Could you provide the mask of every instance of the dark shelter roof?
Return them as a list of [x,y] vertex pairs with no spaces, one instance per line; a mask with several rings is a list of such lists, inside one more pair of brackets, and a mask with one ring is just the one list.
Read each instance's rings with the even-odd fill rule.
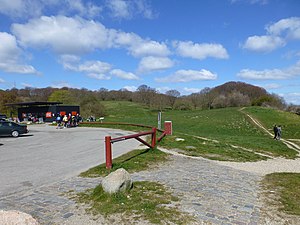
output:
[[20,103],[8,103],[4,105],[7,106],[25,106],[29,107],[32,106],[46,106],[55,105],[64,104],[61,102],[22,102]]

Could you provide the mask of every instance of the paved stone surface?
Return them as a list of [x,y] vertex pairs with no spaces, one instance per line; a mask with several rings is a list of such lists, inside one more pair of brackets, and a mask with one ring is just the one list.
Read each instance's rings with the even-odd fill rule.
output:
[[0,209],[9,210],[16,209],[30,214],[39,221],[40,224],[61,224],[70,217],[74,215],[83,212],[77,209],[76,203],[72,200],[68,198],[68,193],[72,192],[81,192],[89,188],[93,188],[101,182],[101,179],[97,178],[90,179],[86,178],[75,177],[70,179],[48,185],[43,186],[34,188],[5,196],[0,196]]
[[153,171],[136,173],[133,177],[137,180],[155,180],[160,182],[171,188],[182,200],[182,210],[189,212],[196,216],[200,222],[205,222],[215,224],[236,224],[240,225],[247,224],[259,224],[259,210],[260,206],[257,200],[258,190],[259,190],[258,183],[261,178],[260,176],[219,165],[214,162],[202,159],[195,159],[176,156],[172,156],[172,161]]
[[[177,156],[171,156],[171,161],[155,169],[132,174],[133,181],[142,180],[157,181],[162,183],[172,190],[174,194],[180,197],[181,201],[181,210],[188,212],[195,216],[200,224],[220,224],[224,225],[235,224],[239,225],[254,224],[259,224],[260,208],[257,198],[259,188],[258,183],[262,177],[257,175],[223,166],[211,161],[200,159],[194,159]],[[73,200],[70,200],[64,193],[71,191],[79,192],[89,188],[93,187],[101,182],[101,178],[91,179],[75,177],[48,185],[36,187],[6,196],[0,196],[0,209],[16,209],[30,214],[42,224],[67,224],[68,219],[82,213],[83,210],[77,207]]]

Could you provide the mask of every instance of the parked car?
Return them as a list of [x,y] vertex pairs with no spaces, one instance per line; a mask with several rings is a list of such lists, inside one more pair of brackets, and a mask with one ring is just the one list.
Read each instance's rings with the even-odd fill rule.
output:
[[0,121],[5,121],[7,118],[5,114],[0,114]]
[[29,132],[27,128],[27,125],[19,124],[16,123],[11,121],[0,121],[0,135],[3,136],[3,135],[5,136],[10,135],[14,137],[17,137],[21,134],[25,134]]

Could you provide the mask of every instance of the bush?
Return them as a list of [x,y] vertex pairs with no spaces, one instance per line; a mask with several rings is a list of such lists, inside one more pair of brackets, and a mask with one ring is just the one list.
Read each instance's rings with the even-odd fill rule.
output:
[[179,110],[191,110],[193,109],[193,105],[191,101],[183,99],[177,99],[174,104],[174,109]]

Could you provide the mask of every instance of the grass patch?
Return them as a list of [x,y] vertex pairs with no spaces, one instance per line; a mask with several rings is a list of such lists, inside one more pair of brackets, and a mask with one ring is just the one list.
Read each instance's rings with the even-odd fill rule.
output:
[[155,148],[153,149],[134,150],[121,156],[117,158],[113,159],[113,166],[111,170],[107,170],[106,167],[105,163],[98,166],[92,168],[80,174],[80,176],[85,177],[94,177],[105,176],[109,174],[109,173],[118,169],[119,168],[124,168],[130,173],[136,172],[148,169],[152,166],[157,165],[164,162],[168,160],[168,156],[166,153],[162,152]]
[[[194,156],[199,156],[210,159],[214,160],[243,162],[252,161],[257,161],[269,159],[267,157],[256,154],[253,152],[248,151],[241,148],[235,148],[228,144],[216,141],[199,139],[195,137],[186,135],[181,135],[180,137],[174,136],[169,136],[165,138],[162,142],[163,146],[170,149],[179,148],[182,153],[187,155]],[[176,138],[181,138],[184,139],[180,141],[176,141]]]
[[189,135],[205,137],[210,139],[217,140],[221,143],[239,146],[259,152],[270,154],[277,157],[296,158],[297,152],[290,149],[281,142],[276,142],[267,134],[259,128],[254,125],[251,121],[244,113],[239,111],[239,108],[224,108],[226,109],[203,110],[199,110],[180,112],[178,111],[170,112],[167,119],[173,121],[173,126],[174,134],[178,136],[181,134],[189,134]]
[[[297,152],[290,149],[280,141],[274,141],[272,137],[259,128],[246,116],[244,112],[248,113],[258,120],[268,129],[272,132],[274,123],[282,125],[283,138],[288,139],[294,139],[299,138],[300,133],[299,116],[289,113],[272,109],[259,107],[247,107],[241,113],[240,108],[230,108],[207,110],[192,110],[188,111],[166,110],[162,112],[162,121],[170,120],[173,124],[173,134],[179,138],[182,134],[204,137],[218,141],[222,144],[208,143],[204,146],[201,141],[196,141],[191,138],[184,137],[188,143],[186,145],[193,145],[196,149],[189,149],[189,154],[198,156],[201,152],[202,157],[213,159],[235,161],[254,161],[261,160],[253,153],[247,153],[241,149],[244,148],[250,149],[255,152],[262,153],[276,157],[282,157],[292,159],[297,158]],[[140,124],[151,126],[157,126],[157,115],[158,111],[152,110],[137,103],[122,101],[103,101],[109,115],[105,117],[104,122],[122,122]],[[138,132],[147,130],[149,129],[120,125],[110,125],[104,124],[98,126],[129,130]],[[172,139],[169,141],[163,141],[160,145],[167,148],[182,148],[181,144],[177,142],[171,143]],[[243,148],[232,149],[230,145],[239,146]],[[217,154],[217,157],[210,157]]]
[[141,182],[135,182],[132,189],[124,193],[119,193],[110,195],[104,192],[101,185],[97,186],[95,189],[91,189],[83,193],[79,193],[75,198],[77,202],[89,204],[88,212],[95,214],[100,214],[106,217],[113,214],[121,214],[127,216],[134,217],[137,219],[143,219],[155,224],[169,224],[170,222],[176,224],[186,224],[194,218],[185,213],[180,212],[173,203],[179,200],[177,197],[175,197],[161,184],[155,182],[143,181]]
[[287,214],[296,215],[300,215],[300,203],[299,205],[300,199],[300,173],[272,173],[274,174],[269,174],[265,176],[264,180],[262,182],[268,191],[269,190],[275,191],[278,196],[279,196],[279,209],[287,213]]
[[151,110],[147,107],[137,103],[125,101],[102,101],[104,102],[100,102],[105,106],[107,116],[105,116],[104,122],[125,122],[137,124],[142,124],[146,125],[155,126],[157,125],[157,115],[158,111],[153,111]]

